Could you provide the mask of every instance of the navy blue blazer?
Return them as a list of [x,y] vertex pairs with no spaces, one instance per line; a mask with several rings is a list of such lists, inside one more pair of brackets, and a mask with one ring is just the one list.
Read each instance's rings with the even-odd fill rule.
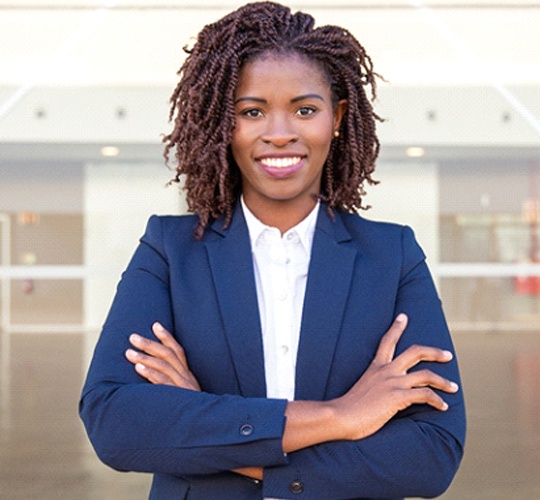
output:
[[[193,238],[196,216],[151,217],[144,236],[118,286],[117,293],[99,339],[83,391],[80,412],[92,444],[101,460],[117,470],[153,472],[154,476],[150,499],[260,499],[264,497],[317,499],[390,498],[439,495],[446,489],[460,464],[465,436],[465,414],[462,393],[443,396],[451,407],[445,413],[420,404],[403,411],[372,436],[361,440],[325,443],[285,455],[281,447],[286,401],[266,399],[261,332],[249,236],[241,206],[237,206],[230,226],[224,229],[220,221],[215,222],[199,242]],[[322,205],[318,216],[307,283],[296,369],[296,400],[327,400],[343,395],[364,372],[372,360],[380,339],[400,311],[409,315],[409,324],[398,346],[398,353],[414,344],[432,345],[454,351],[442,309],[422,252],[410,228],[366,220],[356,215],[338,212],[333,220]],[[203,388],[201,392],[147,383],[123,356],[133,331],[152,338],[151,325],[159,320],[183,345],[191,368]],[[420,364],[460,384],[456,359],[447,364]],[[264,482],[255,481],[227,471],[248,466],[264,466]]]

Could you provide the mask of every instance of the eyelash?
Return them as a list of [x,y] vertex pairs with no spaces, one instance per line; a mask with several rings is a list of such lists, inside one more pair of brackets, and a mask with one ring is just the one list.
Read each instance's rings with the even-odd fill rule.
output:
[[[302,117],[307,117],[312,115],[318,111],[314,106],[305,106],[301,106],[301,107],[297,109],[295,113]],[[249,118],[258,118],[262,113],[261,109],[255,108],[250,108],[243,110],[240,114]],[[257,113],[257,115],[253,115],[252,113]],[[307,111],[307,113],[303,113],[303,111]]]
[[[256,108],[249,108],[247,109],[242,111],[240,114],[249,118],[258,118],[262,113],[262,111]],[[254,112],[258,112],[257,116],[252,116],[254,115],[250,114]]]
[[[315,107],[311,106],[301,106],[297,111],[298,114],[303,117],[306,117],[314,114],[317,110]],[[307,110],[309,112],[306,114],[299,113],[303,110]]]

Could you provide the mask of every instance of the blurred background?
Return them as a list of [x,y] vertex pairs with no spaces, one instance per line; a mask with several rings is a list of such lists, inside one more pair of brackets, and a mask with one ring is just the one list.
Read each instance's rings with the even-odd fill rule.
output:
[[[0,405],[0,497],[8,499],[146,499],[150,476],[115,472],[98,463],[77,416],[77,402],[87,365],[118,281],[151,213],[182,213],[186,208],[176,187],[164,187],[172,175],[162,161],[161,134],[169,132],[168,103],[183,56],[182,47],[191,42],[201,27],[243,3],[230,0],[93,1],[73,0],[0,2]],[[424,249],[443,301],[461,363],[469,420],[469,432],[465,460],[445,499],[540,499],[540,253],[539,249],[540,169],[540,2],[533,0],[333,0],[294,0],[289,5],[312,13],[320,24],[339,24],[354,32],[386,80],[381,82],[375,108],[386,121],[378,127],[383,149],[375,177],[382,183],[369,189],[366,201],[374,207],[365,216],[412,225]]]

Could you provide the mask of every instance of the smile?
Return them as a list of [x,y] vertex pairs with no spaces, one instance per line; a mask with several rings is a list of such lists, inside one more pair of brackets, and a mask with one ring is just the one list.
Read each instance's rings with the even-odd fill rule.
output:
[[258,161],[264,166],[274,168],[285,168],[290,167],[299,163],[302,158],[298,156],[294,156],[292,157],[279,157],[281,158],[271,157],[262,158]]

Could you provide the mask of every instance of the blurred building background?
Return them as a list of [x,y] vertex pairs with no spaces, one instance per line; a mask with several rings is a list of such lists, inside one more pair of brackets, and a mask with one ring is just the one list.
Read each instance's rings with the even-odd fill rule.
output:
[[[182,46],[190,43],[201,27],[242,4],[232,0],[91,1],[73,0],[0,2],[0,407],[0,497],[8,499],[145,499],[150,481],[147,475],[117,473],[100,464],[90,448],[77,415],[77,401],[87,364],[118,280],[151,213],[183,213],[184,205],[176,187],[164,187],[172,173],[163,165],[160,135],[169,131],[168,102],[183,58]],[[292,0],[289,5],[311,12],[320,24],[339,24],[354,32],[387,82],[381,82],[375,110],[386,120],[379,127],[382,150],[376,178],[382,183],[369,189],[366,201],[374,207],[365,216],[410,224],[424,248],[442,298],[460,358],[469,416],[469,437],[464,463],[445,499],[540,499],[540,251],[539,246],[540,168],[540,4],[535,0],[334,0]]]

